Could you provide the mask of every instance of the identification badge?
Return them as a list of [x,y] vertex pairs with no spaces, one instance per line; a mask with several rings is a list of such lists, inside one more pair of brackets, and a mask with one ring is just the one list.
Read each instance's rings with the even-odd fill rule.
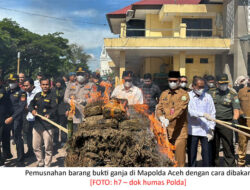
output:
[[173,115],[175,113],[175,109],[173,108],[171,108],[170,111],[170,115]]
[[186,96],[182,96],[181,99],[182,101],[186,101],[187,99],[187,97]]

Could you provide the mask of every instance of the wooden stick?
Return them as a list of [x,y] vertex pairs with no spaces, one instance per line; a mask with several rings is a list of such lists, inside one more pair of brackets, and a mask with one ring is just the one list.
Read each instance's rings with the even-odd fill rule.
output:
[[220,124],[220,125],[232,130],[237,132],[248,137],[250,137],[250,134],[244,132],[240,130],[230,126],[230,125],[225,124],[223,121],[219,120],[213,120],[217,123]]
[[[250,128],[247,127],[242,125],[237,125],[236,123],[235,127],[236,126],[243,129],[250,130]],[[229,125],[234,125],[232,123],[223,121],[222,122]]]
[[43,116],[39,114],[36,114],[36,116],[37,116],[51,124],[56,127],[62,130],[63,131],[68,134],[68,130],[62,126],[58,124]]

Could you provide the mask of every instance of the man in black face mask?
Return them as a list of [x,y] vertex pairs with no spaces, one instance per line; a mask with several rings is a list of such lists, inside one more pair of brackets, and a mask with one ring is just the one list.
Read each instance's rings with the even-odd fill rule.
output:
[[[216,111],[216,119],[224,121],[231,122],[233,121],[234,124],[238,124],[239,113],[240,107],[240,103],[237,94],[236,94],[229,90],[228,86],[229,82],[228,77],[225,73],[217,77],[218,84],[218,88],[216,91],[215,99],[214,100]],[[235,155],[233,143],[233,131],[218,124],[217,123],[215,130],[214,140],[215,144],[215,166],[220,166],[219,149],[220,151],[220,141],[222,141],[225,165],[227,167],[231,167],[235,166]]]
[[5,123],[7,126],[5,130],[4,135],[3,151],[5,155],[6,159],[12,157],[9,146],[10,133],[9,129],[13,128],[13,131],[14,141],[16,145],[17,153],[17,166],[19,167],[23,167],[24,165],[24,144],[22,136],[23,116],[24,111],[26,104],[26,92],[24,92],[19,88],[18,83],[18,76],[16,75],[10,74],[9,79],[8,77],[10,90],[8,92],[8,96],[11,102],[10,107],[11,110],[10,115],[5,121]]
[[158,86],[152,82],[152,77],[150,73],[148,73],[144,75],[144,78],[143,83],[140,88],[141,88],[143,95],[144,104],[147,104],[149,107],[149,113],[153,113],[157,104],[158,103],[161,92]]

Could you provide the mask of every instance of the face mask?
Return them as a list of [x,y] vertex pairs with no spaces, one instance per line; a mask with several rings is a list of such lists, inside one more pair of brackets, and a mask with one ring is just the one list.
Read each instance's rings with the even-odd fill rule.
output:
[[226,91],[228,88],[228,84],[223,84],[219,86],[219,89],[222,91]]
[[210,88],[214,88],[215,86],[215,84],[213,83],[207,83],[208,87]]
[[15,89],[16,88],[18,84],[16,83],[10,83],[9,85],[10,89]]
[[198,89],[200,90],[195,89],[194,91],[198,96],[199,94],[199,96],[203,94],[204,90],[205,89]]
[[125,82],[124,85],[126,88],[130,88],[132,86],[132,82]]
[[84,83],[86,79],[84,76],[77,76],[77,81],[80,83]]
[[180,84],[181,88],[186,88],[187,84],[188,83],[182,83]]
[[245,85],[244,84],[240,84],[239,87],[239,89],[241,89],[245,87]]
[[174,89],[173,90],[177,88],[178,87],[177,82],[169,82],[169,85],[170,89]]

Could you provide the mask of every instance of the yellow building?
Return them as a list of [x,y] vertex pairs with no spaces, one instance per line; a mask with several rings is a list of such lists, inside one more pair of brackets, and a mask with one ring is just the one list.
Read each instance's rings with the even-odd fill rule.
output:
[[113,62],[110,66],[116,74],[118,83],[124,70],[131,70],[136,74],[141,77],[146,73],[151,73],[153,76],[158,73],[167,73],[172,70],[178,70],[184,75],[191,79],[196,75],[202,76],[206,74],[213,75],[220,73],[220,66],[222,59],[222,55],[228,53],[230,49],[230,38],[223,38],[223,20],[222,16],[223,10],[223,4],[202,4],[202,0],[142,0],[120,10],[107,14],[107,17],[111,31],[115,34],[119,34],[119,38],[108,38],[104,39],[105,47]]

